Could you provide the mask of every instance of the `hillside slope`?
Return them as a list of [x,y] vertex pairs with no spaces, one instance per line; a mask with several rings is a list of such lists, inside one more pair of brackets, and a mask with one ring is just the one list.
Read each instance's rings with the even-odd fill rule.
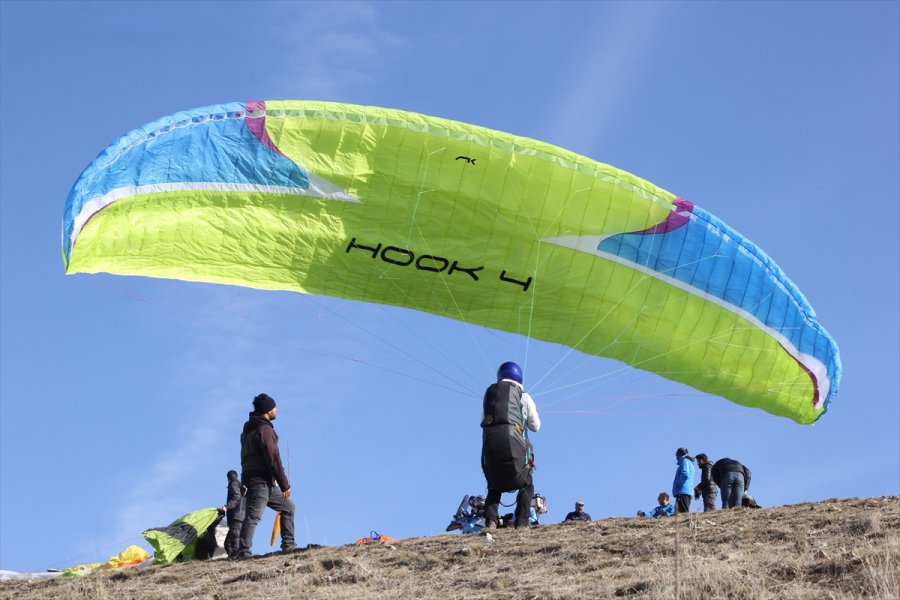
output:
[[501,530],[489,536],[452,534],[400,540],[386,544],[316,548],[287,555],[271,555],[238,562],[223,561],[201,562],[90,575],[86,577],[0,583],[0,598],[93,598],[180,599],[190,597],[223,599],[260,598],[327,598],[332,600],[366,598],[441,598],[466,600],[480,598],[680,598],[684,599],[737,598],[757,599],[900,598],[900,495],[882,498],[834,500],[757,510],[743,509],[659,520],[647,518],[612,518],[592,523],[543,526],[523,532]]

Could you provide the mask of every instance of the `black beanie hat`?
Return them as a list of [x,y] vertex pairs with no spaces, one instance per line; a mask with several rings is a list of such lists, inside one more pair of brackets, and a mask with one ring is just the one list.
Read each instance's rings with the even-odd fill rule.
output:
[[253,401],[255,412],[264,414],[276,407],[276,403],[271,397],[264,393],[263,393],[256,396]]

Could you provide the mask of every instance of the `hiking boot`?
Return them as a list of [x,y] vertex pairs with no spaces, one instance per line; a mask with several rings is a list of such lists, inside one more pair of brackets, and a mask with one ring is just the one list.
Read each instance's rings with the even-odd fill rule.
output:
[[489,530],[498,528],[498,523],[495,521],[487,521],[484,527],[484,529]]

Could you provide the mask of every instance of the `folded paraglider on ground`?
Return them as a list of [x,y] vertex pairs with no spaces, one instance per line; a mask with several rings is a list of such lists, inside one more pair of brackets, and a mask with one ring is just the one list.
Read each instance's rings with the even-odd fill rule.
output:
[[216,538],[216,529],[222,517],[217,508],[207,508],[188,513],[177,519],[167,526],[148,529],[141,534],[155,550],[154,564],[160,564],[212,558],[220,545]]

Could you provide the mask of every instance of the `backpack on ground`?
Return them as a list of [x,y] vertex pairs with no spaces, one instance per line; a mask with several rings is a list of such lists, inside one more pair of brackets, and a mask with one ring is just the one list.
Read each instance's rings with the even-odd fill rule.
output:
[[547,513],[549,508],[547,501],[545,497],[539,494],[535,494],[532,500],[532,506],[535,510],[538,515],[545,514]]

